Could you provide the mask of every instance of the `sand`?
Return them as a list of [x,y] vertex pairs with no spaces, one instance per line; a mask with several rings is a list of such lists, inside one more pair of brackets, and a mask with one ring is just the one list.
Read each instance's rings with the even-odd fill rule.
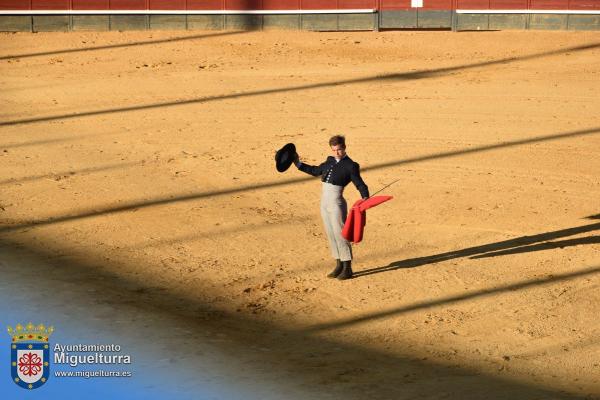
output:
[[[32,257],[55,275],[47,285],[75,285],[83,291],[73,300],[87,307],[128,305],[193,330],[223,334],[224,351],[254,369],[266,380],[275,372],[301,393],[336,398],[600,398],[600,293],[600,33],[596,32],[135,32],[0,34],[0,240],[4,264]],[[333,265],[319,215],[320,182],[293,168],[281,175],[274,169],[274,152],[287,142],[294,142],[304,163],[321,163],[329,153],[327,138],[338,133],[346,134],[349,155],[362,166],[362,174],[372,193],[398,179],[382,193],[395,199],[369,211],[364,241],[354,247],[356,278],[342,282],[325,278]],[[350,205],[360,196],[352,184],[344,192]],[[89,288],[113,295],[89,295]]]

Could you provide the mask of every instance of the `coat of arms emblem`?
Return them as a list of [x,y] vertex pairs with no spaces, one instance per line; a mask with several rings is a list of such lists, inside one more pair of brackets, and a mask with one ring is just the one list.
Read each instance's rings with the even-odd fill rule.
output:
[[54,330],[52,326],[47,328],[42,324],[36,326],[29,322],[24,328],[20,323],[16,325],[15,329],[8,327],[8,332],[12,339],[11,344],[11,373],[13,381],[22,388],[29,389],[35,389],[43,385],[48,380],[50,367],[49,344],[48,339]]

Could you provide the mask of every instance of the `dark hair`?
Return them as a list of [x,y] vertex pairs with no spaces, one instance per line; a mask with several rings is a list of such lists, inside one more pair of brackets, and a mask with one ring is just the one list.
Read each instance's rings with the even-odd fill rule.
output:
[[333,146],[340,145],[344,148],[346,147],[345,141],[345,137],[341,135],[334,135],[336,136],[332,136],[329,141],[329,145],[333,147]]

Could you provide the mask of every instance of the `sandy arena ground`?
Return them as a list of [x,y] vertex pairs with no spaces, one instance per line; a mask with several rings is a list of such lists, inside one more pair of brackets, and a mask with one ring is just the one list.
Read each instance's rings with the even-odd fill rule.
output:
[[[0,261],[5,273],[24,259],[38,259],[38,270],[53,275],[44,288],[78,286],[82,292],[70,301],[83,307],[134,307],[197,332],[220,332],[223,351],[267,379],[275,371],[299,392],[333,398],[462,399],[505,399],[600,398],[600,70],[600,32],[326,32],[143,32],[0,34]],[[347,135],[348,154],[359,163],[372,193],[398,178],[399,182],[382,192],[396,198],[369,212],[364,242],[354,247],[356,279],[343,282],[324,278],[332,266],[319,214],[320,182],[292,168],[282,175],[274,171],[274,150],[294,141],[304,162],[319,163],[328,155],[327,139],[338,132]],[[359,197],[352,184],[344,192],[350,205]],[[23,262],[17,269],[24,274],[31,264]]]

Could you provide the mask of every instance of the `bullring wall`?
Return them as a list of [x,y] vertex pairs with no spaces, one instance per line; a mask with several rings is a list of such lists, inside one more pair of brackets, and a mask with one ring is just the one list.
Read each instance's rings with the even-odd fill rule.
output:
[[178,29],[237,29],[250,30],[273,29],[298,29],[322,31],[355,30],[401,29],[499,30],[504,29],[587,30],[600,30],[600,0],[0,0],[0,31],[50,31]]

